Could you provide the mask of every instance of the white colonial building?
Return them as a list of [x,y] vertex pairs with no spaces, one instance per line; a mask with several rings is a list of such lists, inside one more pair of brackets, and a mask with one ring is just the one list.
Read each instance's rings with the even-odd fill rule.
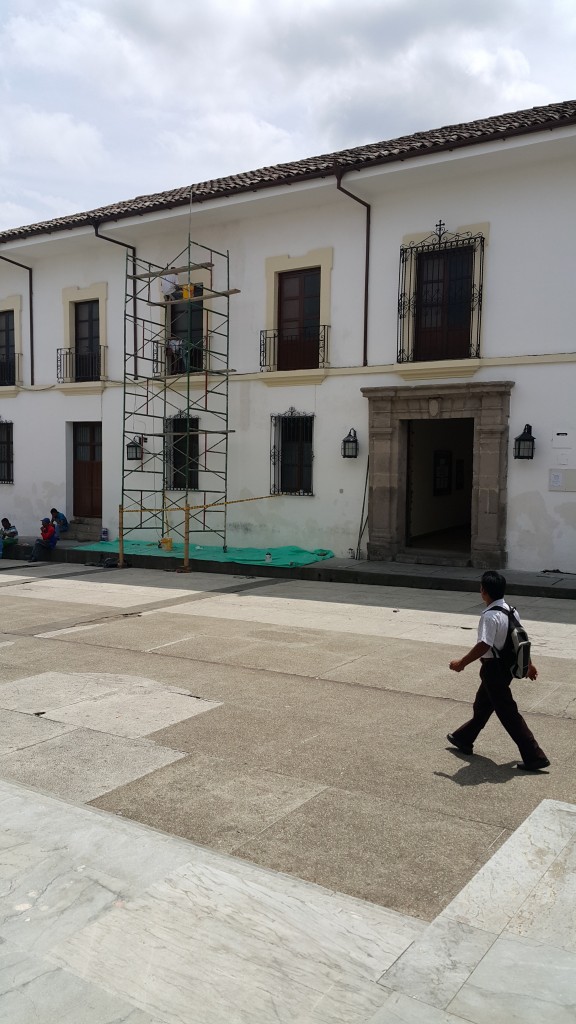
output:
[[[149,506],[160,494],[162,511],[228,496],[226,543],[242,547],[293,545],[411,560],[447,557],[474,565],[576,571],[576,354],[574,316],[576,213],[576,102],[567,102],[449,127],[179,189],[0,233],[0,511],[30,535],[51,506],[118,531],[119,507]],[[164,301],[160,281],[175,264],[180,291]],[[342,458],[342,441],[357,436],[357,457]],[[152,535],[155,526],[144,518],[138,524]]]

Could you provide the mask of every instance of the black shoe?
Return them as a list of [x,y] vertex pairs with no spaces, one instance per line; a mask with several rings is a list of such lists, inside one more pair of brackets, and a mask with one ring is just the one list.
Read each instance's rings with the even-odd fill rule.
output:
[[545,756],[530,762],[521,762],[517,764],[517,769],[528,771],[538,771],[546,768],[550,766],[550,760]]
[[473,746],[471,745],[459,742],[454,736],[453,734],[447,734],[447,738],[450,743],[463,753],[467,755],[473,754]]

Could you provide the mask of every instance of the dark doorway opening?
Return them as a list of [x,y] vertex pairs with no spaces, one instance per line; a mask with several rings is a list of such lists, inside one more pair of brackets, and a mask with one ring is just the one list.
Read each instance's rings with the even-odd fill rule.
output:
[[437,552],[447,555],[469,555],[471,547],[471,519],[474,435],[474,420],[470,418],[451,418],[440,420],[413,420],[407,422],[407,456],[406,547],[413,551]]

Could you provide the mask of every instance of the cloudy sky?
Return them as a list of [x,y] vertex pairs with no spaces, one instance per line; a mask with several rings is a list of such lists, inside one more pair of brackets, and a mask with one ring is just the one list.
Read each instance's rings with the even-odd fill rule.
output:
[[517,109],[576,97],[576,0],[231,0],[0,0],[1,57],[0,62],[0,230],[247,169]]

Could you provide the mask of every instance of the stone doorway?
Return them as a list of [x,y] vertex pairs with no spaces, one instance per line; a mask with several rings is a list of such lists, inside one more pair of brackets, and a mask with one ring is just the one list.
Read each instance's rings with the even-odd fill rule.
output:
[[479,568],[503,568],[506,564],[506,525],[508,422],[512,381],[497,382],[373,388],[361,389],[369,403],[370,466],[369,497],[369,530],[368,559],[394,560],[409,555],[411,537],[408,498],[409,423],[420,421],[473,420],[473,444],[470,512],[470,541],[469,564]]

